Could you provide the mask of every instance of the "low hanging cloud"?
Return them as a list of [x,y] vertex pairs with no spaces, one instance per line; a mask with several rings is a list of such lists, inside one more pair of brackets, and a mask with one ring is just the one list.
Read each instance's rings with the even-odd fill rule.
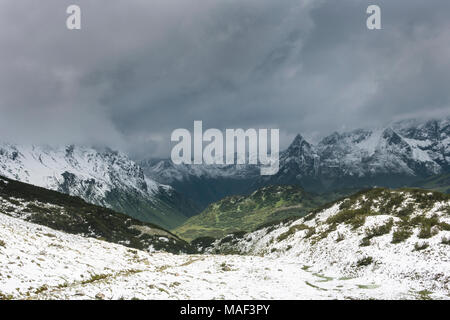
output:
[[[309,137],[320,137],[337,130],[382,125],[389,121],[412,117],[448,115],[450,96],[447,86],[450,81],[450,21],[445,14],[450,8],[450,3],[445,0],[376,1],[382,10],[382,30],[370,31],[366,28],[366,7],[374,1],[348,0],[337,1],[287,0],[283,1],[263,0],[120,0],[116,1],[4,0],[0,2],[0,131],[2,140],[25,143],[108,145],[129,152],[139,158],[169,156],[171,130],[178,128],[191,128],[194,120],[202,120],[205,127],[226,128],[280,128],[282,146],[286,147],[294,135],[300,132]],[[82,31],[70,31],[65,28],[66,8],[75,2],[82,8]]]

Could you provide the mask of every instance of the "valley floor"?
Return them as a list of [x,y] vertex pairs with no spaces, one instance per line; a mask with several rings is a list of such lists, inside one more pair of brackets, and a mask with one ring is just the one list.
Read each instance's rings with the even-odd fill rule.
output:
[[97,240],[64,233],[0,214],[0,299],[373,299],[449,299],[448,293],[424,291],[420,282],[407,282],[385,278],[345,278],[335,275],[314,273],[314,266],[306,266],[296,259],[229,255],[175,255],[163,253],[149,253]]

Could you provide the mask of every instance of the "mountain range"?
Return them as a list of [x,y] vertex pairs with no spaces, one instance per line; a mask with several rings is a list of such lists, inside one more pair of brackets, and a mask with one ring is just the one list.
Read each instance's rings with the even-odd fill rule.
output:
[[145,222],[151,222],[166,228],[171,228],[180,224],[199,211],[193,203],[169,186],[161,184],[145,176],[142,169],[125,154],[107,149],[102,150],[71,145],[63,148],[58,148],[47,146],[32,146],[0,144],[0,175],[16,180],[79,197],[90,203],[113,209]]
[[335,132],[315,144],[309,142],[299,134],[295,138],[288,148],[280,153],[280,170],[275,176],[261,177],[257,166],[244,165],[236,166],[174,165],[169,159],[149,160],[140,163],[146,175],[161,183],[168,184],[194,201],[204,209],[211,203],[230,195],[239,194],[248,194],[261,187],[269,185],[298,185],[308,191],[321,193],[343,189],[365,188],[375,186],[396,187],[409,186],[429,177],[450,172],[450,118],[428,121],[411,120],[395,122],[385,127],[376,129],[358,129],[342,133]]
[[450,171],[450,119],[446,118],[439,120],[418,121],[414,120],[397,122],[380,129],[359,129],[342,133],[333,133],[314,145],[298,134],[289,147],[280,153],[280,170],[275,176],[260,176],[258,165],[176,165],[167,159],[152,159],[136,162],[123,153],[104,148],[96,148],[70,145],[65,147],[35,146],[0,144],[0,175],[16,180],[79,197],[90,203],[113,209],[145,222],[150,222],[165,228],[173,230],[182,225],[189,219],[206,209],[203,216],[207,216],[208,206],[227,197],[237,195],[250,195],[257,190],[267,186],[286,185],[299,186],[305,191],[328,200],[336,199],[329,195],[334,193],[345,195],[351,191],[376,186],[395,187],[416,186],[448,192],[447,176]]
[[323,190],[338,189],[344,187],[361,187],[378,185],[382,186],[397,187],[404,186],[429,176],[448,172],[450,168],[450,119],[440,120],[433,120],[424,122],[412,121],[397,122],[387,127],[373,130],[359,129],[343,133],[334,133],[324,138],[316,145],[311,144],[299,135],[294,140],[290,147],[280,155],[280,170],[277,175],[267,179],[267,183],[296,183],[307,189]]

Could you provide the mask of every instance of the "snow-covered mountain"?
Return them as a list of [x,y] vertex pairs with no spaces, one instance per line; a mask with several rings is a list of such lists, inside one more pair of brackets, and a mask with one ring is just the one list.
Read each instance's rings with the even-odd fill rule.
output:
[[134,162],[122,153],[107,149],[99,150],[92,148],[73,146],[59,147],[0,144],[0,175],[13,179],[49,189],[80,197],[88,202],[107,207],[126,213],[135,218],[170,228],[181,223],[195,211],[194,207],[183,197],[169,186],[163,185],[145,176],[142,169]]
[[450,172],[450,118],[439,120],[420,121],[416,120],[396,122],[382,128],[374,129],[359,129],[342,133],[334,133],[324,138],[316,145],[305,140],[301,135],[297,135],[289,147],[280,154],[280,171],[274,176],[261,177],[257,166],[211,166],[203,165],[189,166],[172,164],[170,160],[150,160],[142,163],[145,173],[157,181],[168,184],[183,193],[188,194],[203,206],[229,195],[247,193],[265,185],[292,184],[300,185],[307,191],[321,192],[375,186],[385,186],[392,187],[405,186],[433,175]]
[[297,183],[308,189],[318,190],[378,185],[389,186],[399,186],[406,185],[425,177],[448,172],[450,168],[450,119],[441,120],[430,120],[422,123],[418,121],[404,121],[394,123],[384,128],[372,130],[360,129],[343,133],[335,133],[322,139],[317,145],[311,144],[298,135],[288,149],[281,154],[280,161],[280,169],[277,175],[266,179],[267,183]]

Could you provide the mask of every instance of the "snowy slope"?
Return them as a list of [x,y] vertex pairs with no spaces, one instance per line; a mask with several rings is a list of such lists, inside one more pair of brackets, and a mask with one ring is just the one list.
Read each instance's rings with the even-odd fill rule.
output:
[[[169,186],[162,185],[145,176],[142,169],[125,155],[119,152],[108,150],[102,151],[91,148],[72,146],[61,148],[42,146],[32,146],[0,144],[0,175],[42,187],[80,197],[89,202],[121,211],[139,219],[162,224],[166,227],[172,226],[170,220],[180,223],[185,219],[183,210],[189,213],[191,208],[186,205],[184,210],[177,206],[180,196]],[[143,210],[131,204],[141,202]]]
[[280,259],[271,257],[216,255],[174,255],[162,253],[148,253],[101,241],[63,233],[54,230],[0,214],[0,299],[366,299],[373,298],[396,299],[416,299],[426,297],[449,299],[444,292],[418,293],[425,286],[419,282],[406,282],[393,279],[384,279],[377,288],[372,284],[377,278],[330,279],[323,275],[315,274],[306,268],[302,261],[296,258]]
[[423,296],[441,297],[446,299],[450,298],[450,199],[445,195],[423,191],[390,191],[386,189],[374,189],[374,191],[360,194],[299,219],[264,228],[242,236],[229,236],[215,242],[206,252],[237,253],[251,255],[261,255],[282,261],[297,261],[305,264],[305,269],[321,278],[324,283],[337,279],[361,278],[371,283],[366,289],[376,290],[393,280],[397,280],[411,291]]
[[90,204],[77,197],[73,197],[68,195],[3,177],[0,177],[0,213],[68,233],[100,239],[138,249],[152,251],[157,250],[175,253],[188,253],[193,251],[191,246],[171,233],[153,224],[140,221],[107,208]]

